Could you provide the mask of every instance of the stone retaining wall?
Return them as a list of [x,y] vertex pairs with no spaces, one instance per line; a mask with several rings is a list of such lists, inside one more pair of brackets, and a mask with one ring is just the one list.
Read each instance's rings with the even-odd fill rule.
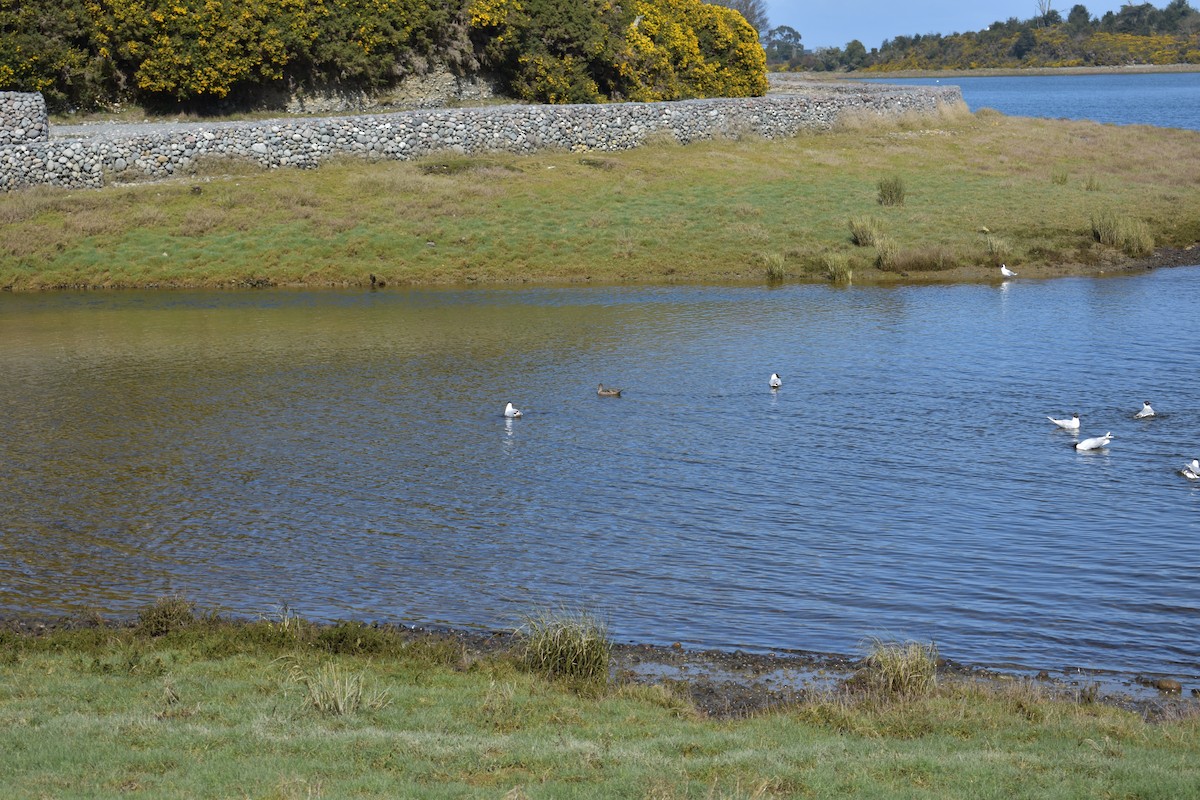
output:
[[47,109],[44,99],[40,93],[0,92],[0,147],[18,144],[27,144],[47,141],[49,137],[49,129]]
[[837,88],[815,85],[811,91],[744,99],[714,99],[673,102],[551,106],[540,105],[424,110],[348,117],[294,118],[264,122],[188,123],[81,127],[68,138],[56,130],[50,142],[0,147],[0,191],[29,186],[98,187],[108,182],[158,179],[189,172],[199,160],[235,158],[253,161],[265,168],[288,167],[310,168],[338,155],[355,154],[366,158],[404,160],[440,152],[477,153],[496,151],[527,153],[549,148],[576,151],[615,151],[636,147],[648,137],[668,135],[683,143],[716,137],[755,134],[770,138],[791,136],[805,129],[828,129],[840,114],[850,111],[892,115],[910,111],[935,112],[941,105],[962,103],[958,87],[890,87],[864,84]]

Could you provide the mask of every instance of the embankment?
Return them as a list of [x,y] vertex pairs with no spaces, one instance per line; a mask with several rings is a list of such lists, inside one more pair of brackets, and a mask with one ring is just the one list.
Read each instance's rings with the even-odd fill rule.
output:
[[[49,137],[6,145],[0,136],[0,192],[32,186],[97,187],[110,183],[160,179],[191,172],[202,162],[224,159],[248,160],[268,169],[280,167],[311,168],[336,157],[357,156],[372,159],[406,160],[446,151],[470,154],[493,152],[530,153],[542,150],[619,151],[636,147],[651,137],[670,137],[682,143],[745,134],[774,138],[829,128],[846,112],[887,116],[931,112],[963,101],[958,87],[826,86],[808,85],[791,92],[746,99],[713,99],[672,102],[548,106],[518,105],[410,111],[372,115],[312,118],[298,117],[258,122],[173,123],[65,126],[51,130]],[[3,92],[0,96],[0,124],[15,130],[17,113],[7,110],[30,104],[32,95]]]

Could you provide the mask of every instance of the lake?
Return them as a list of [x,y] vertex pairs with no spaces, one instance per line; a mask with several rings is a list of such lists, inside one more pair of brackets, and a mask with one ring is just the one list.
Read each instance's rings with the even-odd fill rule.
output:
[[1007,115],[1092,120],[1103,123],[1152,125],[1200,130],[1200,72],[1173,73],[1032,75],[996,77],[960,77],[908,79],[893,78],[871,79],[870,82],[915,85],[951,84],[959,86],[970,109],[993,108]]
[[[53,293],[0,296],[1,521],[0,613],[127,612],[170,592],[247,617],[289,606],[304,616],[491,628],[513,626],[525,612],[549,606],[585,607],[606,614],[617,640],[761,651],[856,652],[864,636],[933,639],[950,659],[1013,668],[1070,667],[1200,678],[1200,487],[1177,472],[1186,459],[1200,458],[1200,351],[1194,340],[1200,267],[1119,277],[963,285],[835,288],[821,285],[452,290]],[[1110,448],[1085,453],[1045,418],[1080,413],[1085,437],[1113,432]],[[599,381],[625,387],[621,398],[597,397]],[[1153,421],[1132,418],[1147,398],[1160,413]],[[525,411],[521,419],[502,418],[509,400]],[[766,386],[772,371],[784,378],[780,391]]]

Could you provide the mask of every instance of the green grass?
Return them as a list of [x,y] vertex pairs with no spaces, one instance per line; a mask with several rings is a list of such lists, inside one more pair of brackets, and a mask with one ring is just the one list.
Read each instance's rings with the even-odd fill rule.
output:
[[[287,615],[236,625],[202,613],[189,625],[152,637],[133,627],[87,627],[28,637],[0,631],[0,796],[7,798],[182,797],[731,798],[772,797],[957,798],[1189,797],[1200,782],[1200,721],[1193,717],[1152,724],[1116,707],[1053,701],[1032,684],[992,685],[950,680],[918,692],[836,692],[749,718],[716,721],[702,716],[674,686],[613,682],[601,691],[583,693],[522,666],[519,649],[465,658],[451,637],[414,637],[399,631],[352,623],[320,628]],[[323,683],[325,693],[365,699],[343,714],[311,699],[312,682]],[[867,671],[892,669],[868,663]]]
[[[985,227],[1006,243],[1005,258],[1033,276],[1113,268],[1127,253],[1093,238],[1091,220],[1100,211],[1134,209],[1158,246],[1184,246],[1200,239],[1200,133],[1081,122],[1021,119],[983,112],[886,123],[875,117],[837,131],[769,141],[751,138],[680,145],[661,141],[623,153],[431,158],[421,163],[339,161],[311,171],[262,171],[242,165],[207,165],[208,175],[171,182],[90,190],[35,189],[0,195],[0,286],[16,290],[78,286],[233,286],[251,284],[367,285],[372,273],[389,285],[569,282],[763,281],[766,269],[762,254],[783,254],[788,272],[823,280],[815,266],[824,253],[845,253],[855,265],[855,281],[915,279],[932,263],[936,279],[990,277],[996,256],[979,229]],[[939,258],[910,258],[914,271],[879,272],[846,235],[846,220],[875,218],[898,252],[937,253]],[[881,207],[877,201],[879,177],[903,173],[904,205]],[[1047,175],[1089,176],[1057,184]]]

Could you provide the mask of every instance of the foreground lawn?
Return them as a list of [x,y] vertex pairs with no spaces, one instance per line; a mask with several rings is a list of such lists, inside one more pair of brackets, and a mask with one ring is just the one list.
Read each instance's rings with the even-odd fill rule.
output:
[[707,719],[688,702],[682,687],[556,681],[529,669],[513,653],[473,654],[452,638],[406,636],[357,624],[318,628],[290,619],[237,625],[210,619],[177,623],[144,617],[137,628],[96,627],[34,636],[0,633],[0,795],[6,798],[143,797],[218,798],[468,797],[549,798],[594,797],[685,798],[840,797],[879,798],[1181,798],[1194,796],[1200,783],[1200,723],[1194,718],[1152,724],[1114,707],[1048,701],[1030,687],[990,688],[956,683],[916,695],[830,695],[745,719]]
[[[1200,241],[1200,132],[1005,117],[987,110],[971,116],[962,109],[929,119],[844,124],[838,131],[777,141],[719,141],[682,145],[659,142],[625,153],[431,158],[419,163],[347,161],[304,172],[208,165],[209,174],[163,183],[88,190],[29,190],[0,195],[0,287],[17,290],[57,287],[369,284],[371,274],[389,284],[453,284],[536,281],[658,282],[684,280],[824,280],[969,279],[992,276],[1002,261],[1030,276],[1094,272],[1119,267],[1159,246],[1188,246]],[[898,178],[904,203],[881,205],[880,181]],[[850,240],[851,221],[870,235],[857,246]],[[1097,223],[1112,236],[1099,243]]]

